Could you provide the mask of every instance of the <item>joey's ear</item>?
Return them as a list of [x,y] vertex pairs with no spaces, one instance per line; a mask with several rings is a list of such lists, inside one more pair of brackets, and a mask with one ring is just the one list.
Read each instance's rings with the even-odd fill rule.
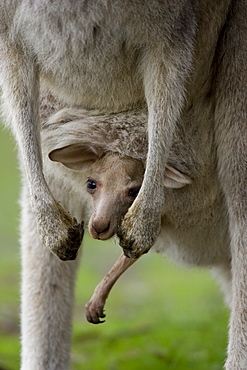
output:
[[53,161],[60,162],[69,168],[75,170],[79,171],[94,163],[98,159],[103,156],[104,153],[102,149],[94,145],[82,143],[73,144],[60,148],[54,150],[49,153],[49,158]]
[[187,185],[192,183],[192,180],[187,176],[183,174],[174,168],[168,165],[166,167],[164,181],[164,186],[168,188],[181,188]]

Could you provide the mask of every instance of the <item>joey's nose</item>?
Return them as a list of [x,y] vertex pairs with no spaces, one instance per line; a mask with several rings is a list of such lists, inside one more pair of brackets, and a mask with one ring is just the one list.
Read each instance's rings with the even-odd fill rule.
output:
[[91,236],[96,239],[105,240],[111,237],[113,235],[110,235],[110,222],[103,220],[95,220],[91,223],[90,232]]
[[104,233],[108,231],[110,227],[110,223],[104,224],[106,223],[99,223],[93,222],[93,224],[92,225],[95,230],[98,234]]

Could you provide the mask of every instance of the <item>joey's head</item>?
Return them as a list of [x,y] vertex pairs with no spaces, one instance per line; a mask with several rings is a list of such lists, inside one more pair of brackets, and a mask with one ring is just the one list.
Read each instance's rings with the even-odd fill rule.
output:
[[126,156],[124,157],[116,153],[103,151],[100,147],[89,144],[82,144],[80,143],[53,150],[49,155],[51,160],[63,163],[67,167],[73,170],[80,171],[88,167],[89,176],[86,183],[87,192],[92,195],[94,211],[90,219],[88,227],[91,236],[96,239],[102,240],[106,240],[112,237],[116,232],[120,224],[122,219],[137,196],[141,186],[145,170],[143,162]]
[[89,231],[92,237],[101,240],[105,240],[111,237],[116,233],[117,229],[120,225],[122,219],[137,196],[141,186],[144,174],[144,164],[139,160],[127,157],[121,157],[119,154],[108,152],[100,159],[92,165],[90,176],[87,181],[87,191],[92,195],[94,206],[94,213],[91,218],[89,224]]
[[[91,174],[87,181],[87,191],[93,196],[94,209],[94,213],[91,218],[89,224],[89,232],[94,239],[107,240],[115,234],[123,218],[134,201],[138,194],[142,184],[145,170],[144,163],[140,160],[129,157],[123,157],[116,153],[108,152],[101,158],[94,163],[91,168]],[[189,178],[171,166],[167,165],[164,177],[164,186],[168,188],[179,189],[193,182]]]
[[[50,159],[54,161],[60,162],[72,170],[81,171],[88,167],[89,176],[86,183],[88,193],[92,195],[94,210],[89,222],[89,231],[91,236],[96,239],[102,240],[106,240],[112,237],[116,232],[129,208],[136,198],[141,187],[145,171],[145,167],[143,161],[104,150],[98,146],[84,143],[72,144],[65,147],[53,150],[49,155]],[[171,166],[167,166],[164,176],[164,186],[168,188],[181,188],[192,182],[189,178]]]

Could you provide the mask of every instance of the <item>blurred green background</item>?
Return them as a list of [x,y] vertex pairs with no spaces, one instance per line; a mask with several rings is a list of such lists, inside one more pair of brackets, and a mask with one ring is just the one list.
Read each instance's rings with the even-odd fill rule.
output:
[[[212,370],[222,369],[227,341],[227,323],[229,314],[223,303],[222,297],[208,271],[179,268],[172,265],[161,256],[151,253],[144,256],[121,277],[108,298],[106,306],[106,323],[95,326],[86,322],[84,306],[91,296],[96,286],[122,252],[115,242],[95,242],[87,235],[84,242],[83,258],[77,283],[71,370],[106,370],[124,369],[133,370],[141,369]],[[18,239],[19,208],[18,203],[20,185],[15,146],[8,133],[0,126],[0,370],[17,370],[20,366],[19,321],[20,257]]]

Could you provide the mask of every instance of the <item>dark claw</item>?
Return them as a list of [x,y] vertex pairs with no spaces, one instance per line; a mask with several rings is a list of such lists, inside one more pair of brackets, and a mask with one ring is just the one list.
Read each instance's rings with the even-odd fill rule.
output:
[[137,255],[137,254],[132,251],[134,250],[128,249],[123,249],[124,255],[129,258],[136,259],[138,259],[139,255]]
[[105,322],[105,320],[100,320],[100,318],[105,318],[106,315],[100,310],[101,311],[91,310],[93,311],[86,310],[86,317],[88,322],[95,324],[100,324]]
[[81,235],[81,239],[83,239],[84,233],[84,221],[82,221],[79,226],[79,231]]
[[139,258],[139,254],[134,252],[133,250],[134,240],[131,240],[125,239],[124,235],[124,231],[120,228],[119,229],[117,235],[119,238],[119,243],[122,248],[124,253],[126,257],[130,258],[134,258],[135,259]]
[[142,254],[146,254],[151,249],[149,248],[145,250],[144,250],[140,248],[136,248],[135,245],[135,240],[133,239],[126,239],[124,229],[120,227],[118,230],[117,235],[119,239],[119,243],[123,250],[124,254],[126,257],[134,259],[138,259]]
[[78,251],[82,242],[82,241],[84,234],[84,224],[83,220],[79,225],[75,218],[73,218],[74,224],[72,228],[71,226],[68,230],[68,238],[66,241],[66,245],[62,246],[61,250],[65,251],[62,253],[56,253],[60,259],[61,261],[75,260],[77,256]]
[[99,307],[101,308],[96,309],[96,314],[97,312],[98,317],[103,318],[106,316],[104,313],[103,307]]
[[[124,251],[126,250],[130,250],[131,252],[132,248],[133,244],[134,244],[134,240],[130,240],[126,239],[124,233],[124,229],[123,231],[120,227],[117,233],[117,235],[119,239],[119,243],[121,247],[122,247]],[[127,254],[126,255],[128,258]]]

